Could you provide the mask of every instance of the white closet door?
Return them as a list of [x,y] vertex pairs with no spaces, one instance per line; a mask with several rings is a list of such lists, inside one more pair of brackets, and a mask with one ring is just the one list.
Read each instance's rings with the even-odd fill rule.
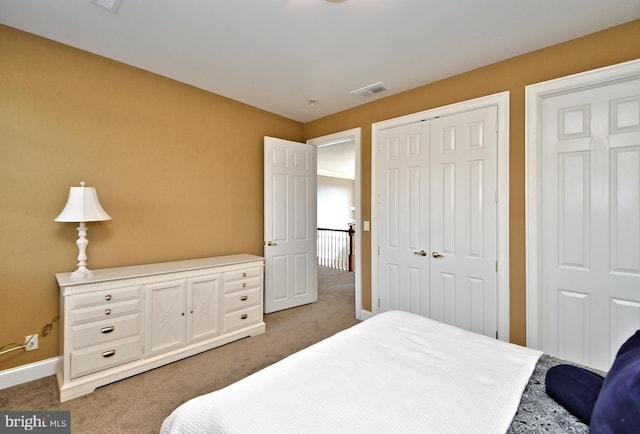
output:
[[379,225],[378,236],[379,245],[378,274],[380,311],[401,310],[429,316],[429,278],[428,274],[429,258],[427,254],[429,247],[429,211],[428,207],[429,179],[429,121],[392,128],[381,132],[377,158],[377,220]]
[[431,151],[430,204],[431,318],[492,337],[497,336],[497,205],[496,201],[497,181],[497,106],[485,108],[431,120]]
[[378,249],[377,267],[378,311],[397,309],[416,313],[493,337],[497,331],[497,206],[496,202],[497,172],[497,107],[491,107],[381,130],[376,157],[376,213]]
[[640,79],[546,98],[543,103],[542,114],[542,269],[542,350],[553,355],[603,370],[608,370],[621,343],[640,327]]

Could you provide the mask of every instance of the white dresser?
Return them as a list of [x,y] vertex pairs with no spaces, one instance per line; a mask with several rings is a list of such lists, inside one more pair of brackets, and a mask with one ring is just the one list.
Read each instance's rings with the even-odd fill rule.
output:
[[62,361],[58,364],[57,373],[61,402],[92,392],[98,387],[228,343],[238,339],[265,332],[263,317],[263,279],[264,261],[262,257],[244,254],[98,270],[90,278],[72,279],[69,273],[56,273],[61,295],[60,305]]

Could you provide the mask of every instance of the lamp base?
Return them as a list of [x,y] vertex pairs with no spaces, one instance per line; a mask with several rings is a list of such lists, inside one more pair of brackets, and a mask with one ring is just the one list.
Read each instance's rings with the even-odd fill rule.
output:
[[85,222],[80,222],[79,226],[77,229],[79,237],[76,243],[79,249],[78,262],[78,269],[71,273],[71,278],[76,279],[80,279],[90,277],[94,274],[86,267],[87,261],[86,249],[89,243],[86,237],[87,230]]
[[69,275],[73,279],[79,279],[88,278],[93,276],[93,272],[85,267],[83,265]]

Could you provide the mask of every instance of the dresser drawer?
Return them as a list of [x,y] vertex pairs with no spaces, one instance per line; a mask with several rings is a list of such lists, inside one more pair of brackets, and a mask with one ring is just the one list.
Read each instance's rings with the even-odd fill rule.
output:
[[118,302],[137,298],[141,298],[141,286],[139,285],[93,292],[83,294],[78,294],[68,298],[69,302],[69,307],[73,309],[98,305],[104,305],[106,309],[109,304],[113,304]]
[[259,322],[261,318],[261,307],[260,305],[238,311],[224,314],[224,328],[225,332],[228,332],[255,324]]
[[142,301],[140,298],[106,305],[101,305],[78,309],[75,309],[70,312],[70,325],[92,321],[100,320],[104,320],[115,317],[141,312]]
[[261,288],[262,277],[253,277],[251,278],[245,278],[241,280],[233,281],[229,282],[225,282],[224,287],[224,291],[225,293],[256,288]]
[[71,349],[75,350],[89,346],[113,341],[140,333],[141,313],[136,314],[79,325],[70,327],[71,341]]
[[263,272],[263,267],[253,267],[255,268],[250,268],[234,271],[229,271],[225,272],[225,282],[228,282],[236,280],[241,280],[247,278],[257,277],[261,277]]
[[262,296],[262,292],[260,286],[249,290],[236,292],[224,295],[224,312],[231,312],[260,304]]
[[72,351],[70,355],[70,377],[75,378],[105,369],[136,360],[141,358],[142,352],[141,338],[138,336],[135,336],[106,344],[99,345],[80,350]]

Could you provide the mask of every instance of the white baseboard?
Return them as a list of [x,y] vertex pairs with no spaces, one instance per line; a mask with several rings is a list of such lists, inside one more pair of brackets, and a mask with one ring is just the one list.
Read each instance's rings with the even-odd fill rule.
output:
[[55,374],[56,366],[61,357],[55,357],[40,361],[5,370],[0,372],[0,390],[17,385]]
[[373,316],[374,316],[372,312],[363,309],[363,310],[360,311],[360,315],[358,318],[358,319],[363,320],[365,320]]

